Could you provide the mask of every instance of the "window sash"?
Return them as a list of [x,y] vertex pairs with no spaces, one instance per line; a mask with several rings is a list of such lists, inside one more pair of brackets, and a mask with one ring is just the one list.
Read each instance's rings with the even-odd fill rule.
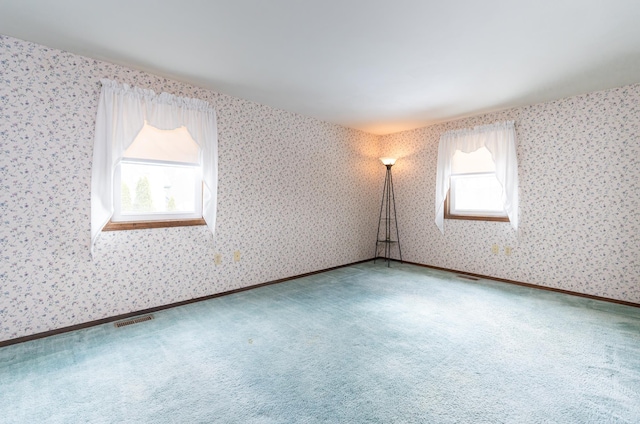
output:
[[[203,219],[203,208],[202,204],[203,198],[203,185],[201,175],[201,166],[177,162],[123,158],[116,166],[114,173],[113,202],[114,208],[113,215],[111,219],[112,222],[150,222],[180,220]],[[124,163],[158,166],[165,166],[197,169],[198,178],[195,178],[193,187],[194,193],[194,212],[155,212],[139,213],[123,212],[121,201],[122,174],[121,165]]]
[[[494,172],[481,172],[477,173],[459,173],[450,176],[450,189],[447,198],[447,214],[446,218],[455,218],[459,217],[460,219],[469,218],[493,218],[508,219],[501,200],[496,201],[500,208],[491,209],[476,207],[478,208],[465,208],[459,205],[458,192],[458,184],[475,177],[487,180],[487,182],[500,184]],[[501,187],[496,187],[496,192],[490,194],[501,195]]]

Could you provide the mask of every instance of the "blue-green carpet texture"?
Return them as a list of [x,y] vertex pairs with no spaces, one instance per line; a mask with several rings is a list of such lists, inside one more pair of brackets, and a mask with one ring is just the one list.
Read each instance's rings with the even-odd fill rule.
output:
[[610,423],[640,423],[640,309],[485,280],[464,281],[449,273],[393,262],[391,268],[370,262],[155,313],[155,320],[120,328],[108,324],[0,349],[0,423]]

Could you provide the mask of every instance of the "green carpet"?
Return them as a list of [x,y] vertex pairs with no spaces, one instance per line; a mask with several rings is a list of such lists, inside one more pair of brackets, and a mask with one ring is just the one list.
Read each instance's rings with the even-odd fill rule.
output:
[[362,264],[156,313],[155,320],[117,329],[109,324],[0,349],[0,423],[500,423],[561,423],[640,422],[640,309],[488,281],[472,282],[456,279],[452,274],[394,263],[390,270],[379,262]]

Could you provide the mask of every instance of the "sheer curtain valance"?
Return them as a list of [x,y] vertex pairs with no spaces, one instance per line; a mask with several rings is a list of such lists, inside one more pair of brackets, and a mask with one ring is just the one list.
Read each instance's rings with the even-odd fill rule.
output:
[[453,154],[458,150],[468,154],[484,147],[491,153],[495,166],[495,174],[502,187],[502,199],[505,211],[513,228],[517,230],[518,224],[518,183],[515,130],[514,122],[510,121],[489,125],[476,127],[472,129],[449,131],[442,134],[439,142],[436,183],[435,208],[435,223],[443,234],[444,232],[444,216],[445,200],[449,189]]
[[113,174],[116,166],[122,158],[125,151],[131,144],[146,123],[163,131],[185,127],[199,147],[199,163],[202,169],[203,185],[203,217],[212,233],[214,233],[217,201],[217,151],[218,145],[216,115],[214,110],[208,102],[197,99],[179,97],[166,93],[157,94],[153,91],[130,86],[106,79],[101,79],[102,87],[98,106],[94,144],[91,192],[91,234],[92,248],[101,231],[113,215]]

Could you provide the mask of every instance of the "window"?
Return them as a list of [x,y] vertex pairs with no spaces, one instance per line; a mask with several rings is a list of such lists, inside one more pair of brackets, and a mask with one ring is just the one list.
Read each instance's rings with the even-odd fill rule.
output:
[[444,219],[460,219],[509,221],[515,230],[518,226],[518,178],[514,122],[503,122],[474,128],[446,132],[441,135],[438,150],[435,202],[435,222],[440,231],[444,234]]
[[168,162],[159,163],[123,161],[116,168],[114,180],[114,214],[111,220],[115,222],[128,221],[151,221],[177,219],[197,219],[202,218],[202,204],[201,183],[199,167]]
[[175,96],[167,93],[156,94],[152,91],[119,83],[103,78],[97,113],[92,168],[91,193],[91,250],[103,230],[149,228],[168,226],[205,225],[214,233],[217,204],[217,128],[215,111],[206,101]]
[[[130,225],[117,225],[122,222],[135,222],[182,221],[182,225],[203,225],[202,216],[202,175],[199,163],[199,148],[184,126],[173,130],[161,130],[146,123],[143,128],[123,155],[122,159],[116,166],[114,173],[113,199],[114,211],[111,221],[107,226],[107,230],[130,228]],[[183,222],[188,220],[199,220],[196,222]],[[146,225],[136,224],[138,228]]]
[[471,153],[465,153],[459,150],[455,151],[452,160],[450,183],[450,187],[445,206],[445,219],[463,219],[509,221],[508,217],[504,209],[504,204],[502,200],[502,186],[496,176],[494,162],[489,151],[485,146]]

